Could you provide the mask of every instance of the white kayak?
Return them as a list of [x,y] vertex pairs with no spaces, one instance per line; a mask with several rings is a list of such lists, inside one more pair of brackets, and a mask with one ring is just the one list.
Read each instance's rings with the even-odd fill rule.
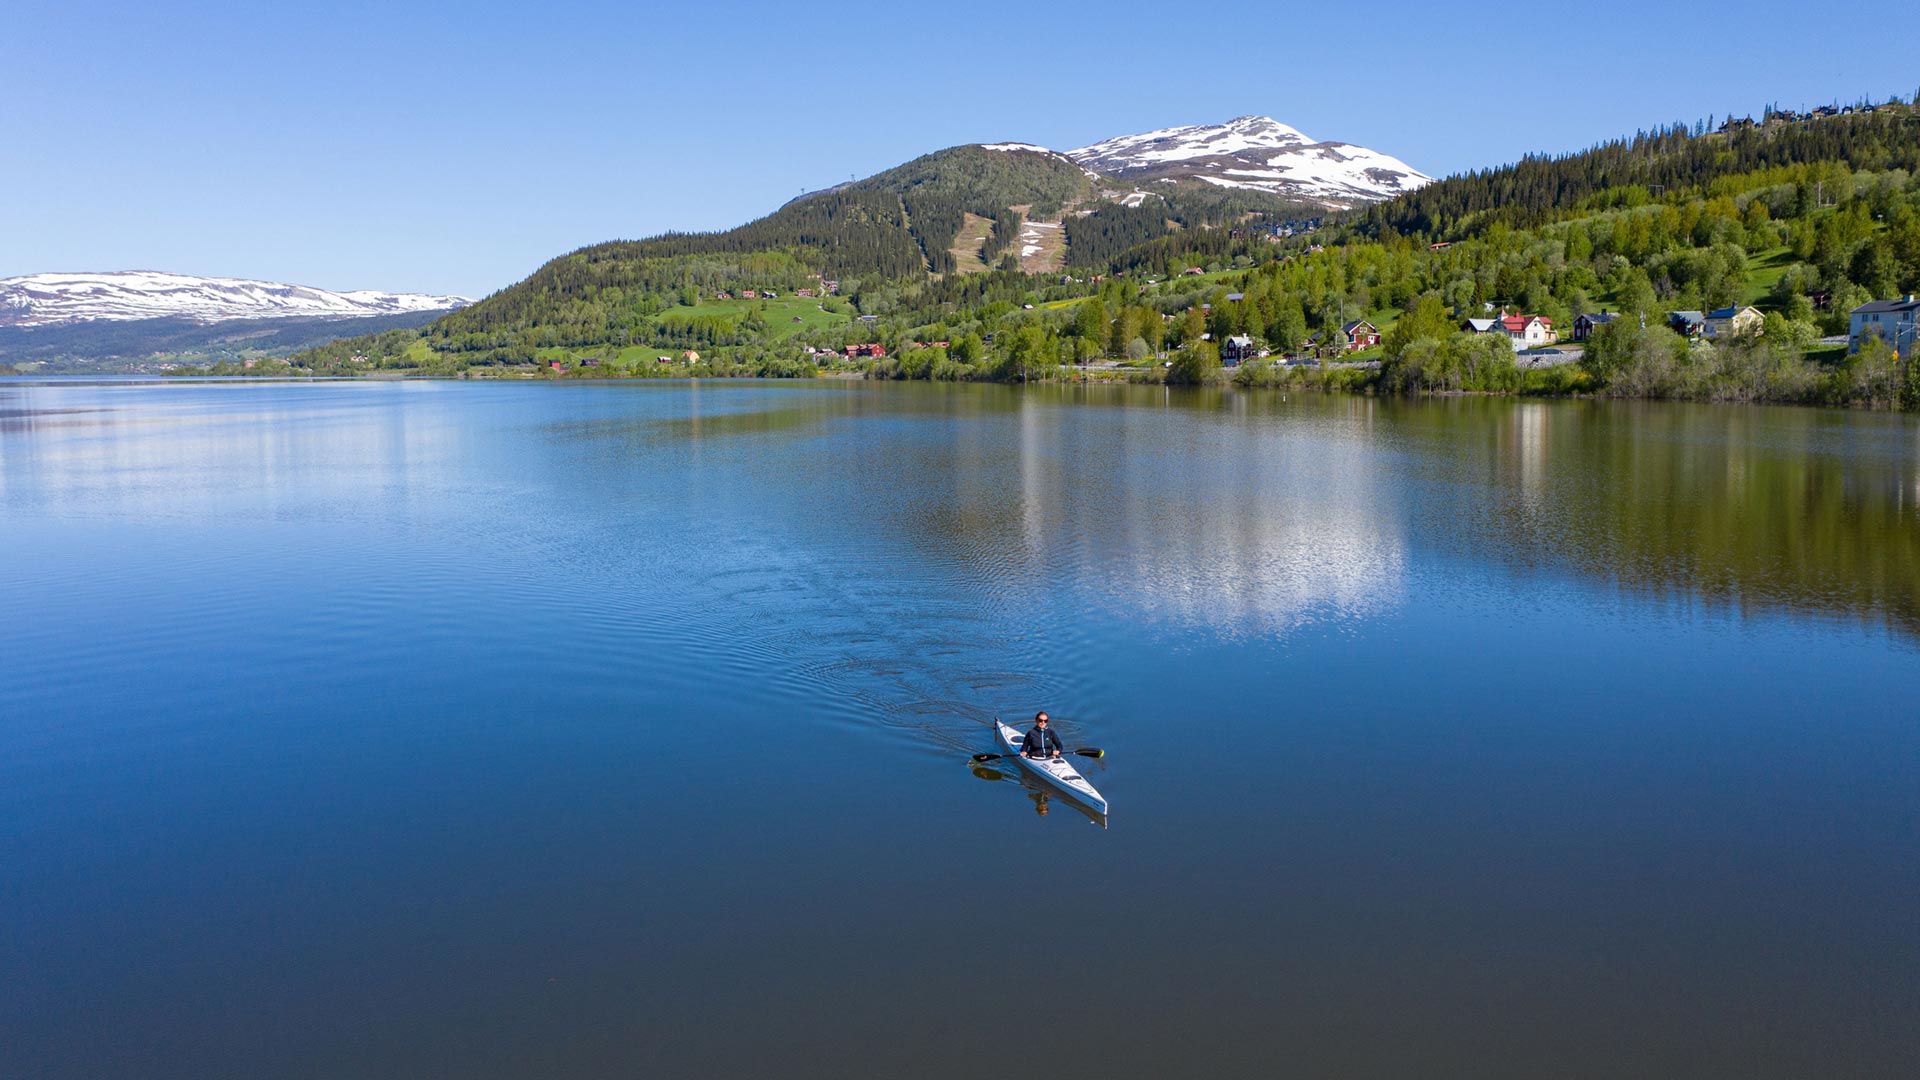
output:
[[1085,777],[1079,774],[1066,756],[1056,759],[1030,759],[1021,754],[1026,736],[995,717],[996,733],[999,741],[1010,752],[1010,756],[1031,774],[1102,815],[1106,815],[1108,811],[1107,801]]

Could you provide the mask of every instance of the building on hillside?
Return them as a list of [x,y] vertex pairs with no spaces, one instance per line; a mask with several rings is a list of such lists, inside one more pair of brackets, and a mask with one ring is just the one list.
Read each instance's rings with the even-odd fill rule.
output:
[[1341,328],[1348,340],[1347,351],[1358,351],[1379,345],[1382,339],[1382,335],[1378,328],[1367,320],[1353,320],[1345,323]]
[[686,363],[691,364],[698,363],[700,359],[700,354],[696,351],[692,350],[688,350],[682,353],[682,358]]
[[816,290],[809,288],[801,288],[796,290],[796,297],[803,298],[816,298]]
[[846,357],[850,359],[872,358],[877,359],[886,357],[886,350],[884,345],[876,343],[849,345],[845,350]]
[[1805,295],[1814,311],[1831,311],[1833,295],[1830,290],[1816,289],[1806,291]]
[[1485,319],[1471,318],[1464,321],[1461,328],[1468,332],[1478,334],[1505,334],[1510,340],[1515,351],[1553,344],[1559,338],[1550,320],[1540,316],[1509,314],[1502,309],[1492,318]]
[[1183,271],[1183,275],[1190,275],[1195,276],[1202,275],[1204,272],[1200,267],[1189,267]]
[[1706,317],[1703,312],[1695,310],[1668,311],[1668,325],[1676,332],[1689,339],[1700,338],[1704,331]]
[[1245,297],[1244,293],[1240,292],[1234,292],[1227,294],[1225,299],[1229,302],[1240,302],[1244,301]]
[[1590,339],[1595,331],[1621,317],[1620,313],[1603,312],[1597,313],[1583,313],[1575,317],[1573,322],[1572,339],[1576,342],[1584,342]]
[[601,361],[597,358],[589,357],[581,361],[582,366],[592,367],[595,366],[600,366]]
[[1903,356],[1910,356],[1916,348],[1920,348],[1920,301],[1911,293],[1900,299],[1870,302],[1853,309],[1850,315],[1849,352],[1855,352],[1872,336],[1880,337]]
[[1765,318],[1757,308],[1750,306],[1732,305],[1706,313],[1703,331],[1705,337],[1711,340],[1759,335]]
[[1244,361],[1267,355],[1266,350],[1260,348],[1252,337],[1247,335],[1231,335],[1221,344],[1220,357],[1223,366],[1235,366]]
[[742,289],[739,294],[741,299],[754,299],[758,298],[758,294],[756,290],[748,289]]

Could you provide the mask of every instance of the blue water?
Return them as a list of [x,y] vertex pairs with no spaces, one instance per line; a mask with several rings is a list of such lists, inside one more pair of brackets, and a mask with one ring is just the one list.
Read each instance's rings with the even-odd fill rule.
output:
[[[1752,408],[844,383],[165,383],[0,379],[0,1076],[1583,1076],[1911,1076],[1920,1057],[1920,425],[1898,416]],[[993,749],[988,720],[1049,710],[1114,809],[1104,822],[967,756]]]

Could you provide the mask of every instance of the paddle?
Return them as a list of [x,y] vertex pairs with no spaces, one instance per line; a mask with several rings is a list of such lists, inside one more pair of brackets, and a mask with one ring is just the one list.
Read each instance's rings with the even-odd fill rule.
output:
[[[1104,758],[1104,750],[1100,748],[1088,747],[1075,749],[1067,752],[1074,754],[1094,758]],[[998,753],[973,754],[971,760],[978,763],[1001,759],[1006,756]]]

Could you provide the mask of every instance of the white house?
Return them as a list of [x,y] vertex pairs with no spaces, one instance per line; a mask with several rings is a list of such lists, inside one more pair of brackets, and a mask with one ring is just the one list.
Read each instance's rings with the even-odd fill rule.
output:
[[1869,302],[1852,310],[1850,317],[1849,352],[1855,352],[1864,344],[1869,335],[1879,336],[1905,356],[1920,345],[1920,303],[1912,293],[1901,299]]
[[1515,351],[1541,347],[1556,342],[1559,338],[1550,321],[1540,316],[1510,315],[1503,310],[1493,319],[1468,319],[1462,325],[1462,329],[1475,334],[1503,333],[1508,336]]

